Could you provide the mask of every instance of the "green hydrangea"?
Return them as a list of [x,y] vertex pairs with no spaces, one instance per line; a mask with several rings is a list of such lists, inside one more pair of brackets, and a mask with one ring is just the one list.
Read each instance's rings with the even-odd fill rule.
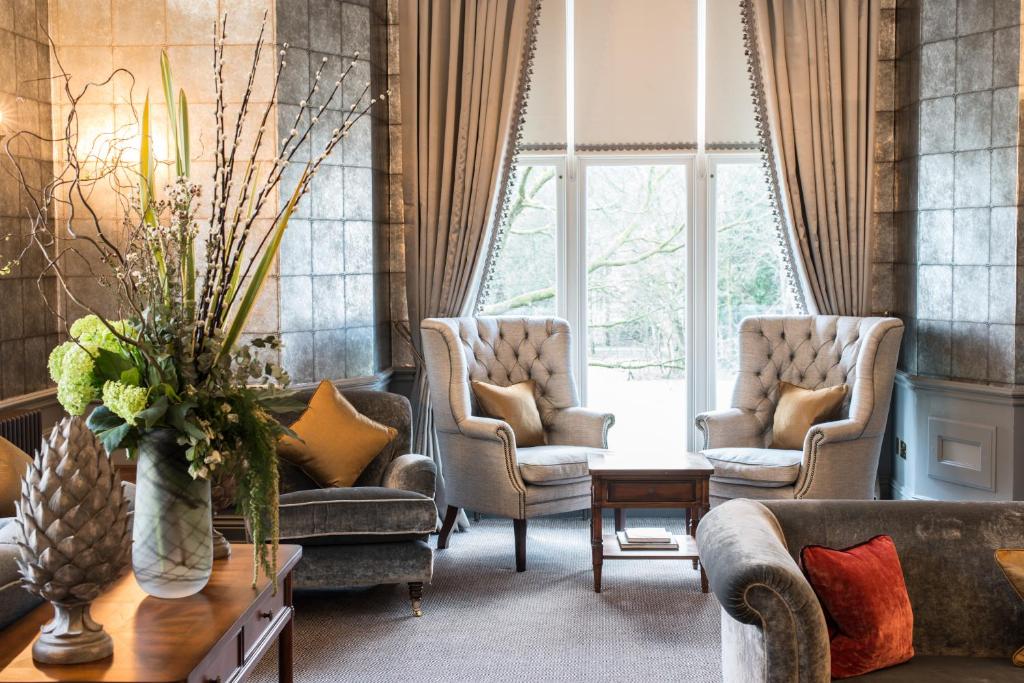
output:
[[[90,403],[99,397],[98,379],[94,373],[95,369],[94,356],[100,348],[116,353],[122,350],[121,344],[115,335],[105,326],[100,318],[90,314],[74,322],[69,331],[73,339],[58,346],[51,352],[48,362],[48,367],[51,377],[58,387],[58,401],[72,415],[81,415]],[[119,333],[127,336],[133,331],[126,321],[116,321],[111,324]]]
[[68,349],[68,342],[57,346],[51,353],[48,360],[48,367],[51,378],[55,383],[59,383],[62,376],[62,367],[63,359]]
[[133,422],[138,413],[146,408],[149,394],[145,388],[108,380],[103,386],[102,397],[103,404],[114,413],[129,423]]

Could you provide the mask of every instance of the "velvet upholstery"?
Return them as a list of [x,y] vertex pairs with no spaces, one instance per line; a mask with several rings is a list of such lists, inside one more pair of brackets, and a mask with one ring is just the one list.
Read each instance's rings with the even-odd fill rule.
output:
[[[369,463],[352,488],[321,488],[298,468],[284,461],[279,464],[281,479],[281,539],[303,544],[303,556],[294,573],[295,588],[331,588],[408,582],[429,583],[432,571],[432,551],[425,541],[426,535],[434,530],[437,514],[433,499],[436,470],[432,460],[422,455],[410,454],[411,410],[408,399],[400,395],[377,391],[343,389],[342,394],[362,415],[396,430],[398,435]],[[308,401],[316,388],[312,387],[298,393],[299,400]],[[298,418],[300,412],[281,418],[288,425]]]
[[378,538],[375,542],[387,542],[391,536],[426,535],[435,529],[436,510],[432,499],[419,493],[380,487],[347,487],[318,489],[285,494],[280,497],[280,540],[302,544],[305,540],[323,544],[330,541],[345,542],[345,538],[355,535]]
[[[942,659],[962,671],[1003,672],[982,680],[1019,680],[1022,673],[1009,662],[1024,629],[1024,608],[992,557],[998,547],[1024,547],[1024,502],[995,503],[910,501],[733,500],[713,509],[698,526],[698,542],[709,583],[723,609],[723,671],[726,681],[816,682],[829,680],[830,660],[826,622],[820,604],[796,562],[802,547],[814,544],[837,548],[849,547],[882,533],[890,535],[896,544],[914,614],[914,660],[895,669],[923,672],[921,680],[955,680],[929,677],[931,671],[942,670]],[[881,671],[854,680],[918,680],[914,678],[884,678],[895,674]],[[956,657],[975,658],[978,669],[973,669]],[[933,667],[929,657],[940,658]]]
[[18,528],[14,518],[0,518],[0,629],[14,621],[42,602],[41,598],[30,593],[21,587],[21,578],[16,561],[19,551],[16,544]]
[[836,549],[815,545],[805,546],[801,552],[801,567],[823,606],[830,629],[830,648],[831,670],[833,678],[848,678],[903,663],[913,658],[913,614],[906,588],[896,546],[889,535],[879,535],[851,548]]
[[342,545],[316,545],[303,547],[303,556],[293,575],[294,586],[309,588],[373,586],[385,583],[403,583],[428,582],[432,574],[433,552],[425,540],[411,540],[395,543],[377,543]]

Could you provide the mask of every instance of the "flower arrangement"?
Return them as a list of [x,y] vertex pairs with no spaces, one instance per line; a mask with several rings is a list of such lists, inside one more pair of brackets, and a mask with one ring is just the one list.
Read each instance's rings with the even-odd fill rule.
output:
[[[287,43],[278,51],[269,104],[253,104],[253,86],[263,54],[265,22],[256,42],[246,89],[235,116],[227,116],[224,92],[226,16],[215,28],[212,65],[216,89],[213,197],[205,197],[192,177],[188,101],[184,90],[175,95],[170,64],[165,52],[160,62],[172,160],[163,163],[155,157],[149,95],[131,130],[120,129],[106,135],[102,145],[79,139],[79,104],[90,88],[108,84],[115,77],[135,80],[127,70],[118,69],[105,81],[75,90],[58,56],[55,61],[68,113],[58,143],[62,165],[51,182],[34,192],[19,167],[18,173],[33,210],[30,248],[41,250],[45,264],[41,277],[56,277],[62,296],[88,314],[66,326],[68,340],[53,350],[48,363],[60,402],[71,415],[81,415],[96,401],[87,423],[109,453],[123,447],[132,457],[145,435],[155,430],[172,430],[193,479],[208,479],[225,470],[237,481],[237,502],[255,544],[256,568],[273,577],[276,554],[278,482],[276,442],[287,431],[272,413],[295,408],[287,390],[288,374],[269,358],[281,345],[275,336],[245,340],[243,332],[296,207],[323,162],[379,98],[369,97],[369,82],[311,161],[295,162],[293,191],[278,205],[276,192],[299,150],[312,143],[312,133],[329,106],[337,108],[355,60],[334,80],[324,77],[327,59],[320,65],[292,125],[277,141],[270,118],[287,55]],[[68,262],[73,259],[87,263],[91,274],[109,291],[119,313],[111,315],[78,296],[70,280]],[[97,192],[112,190],[120,207],[121,225],[110,226],[92,206]],[[158,190],[158,168],[165,168],[172,180],[162,193]],[[28,133],[16,133],[5,144],[12,162],[11,146]],[[272,160],[260,162],[258,151],[270,147]],[[128,162],[133,144],[138,146],[138,164]],[[261,231],[259,217],[269,217],[270,230]]]

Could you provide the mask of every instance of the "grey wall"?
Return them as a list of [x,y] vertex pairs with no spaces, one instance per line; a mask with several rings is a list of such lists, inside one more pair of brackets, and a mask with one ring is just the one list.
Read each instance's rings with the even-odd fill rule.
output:
[[[56,283],[52,277],[37,283],[37,274],[42,270],[42,259],[32,249],[24,262],[11,264],[11,273],[0,278],[0,399],[46,388],[49,383],[46,361],[49,351],[57,342],[57,318],[45,305],[39,286],[55,301]],[[49,79],[49,54],[43,30],[47,23],[47,0],[26,0],[21,2],[0,2],[0,110],[4,118],[0,126],[0,137],[18,130],[28,130],[47,139],[51,134],[51,97]],[[7,264],[17,257],[30,232],[11,164],[6,154],[0,153],[0,262]],[[24,144],[15,143],[11,146],[21,168],[27,172],[30,185],[37,188],[52,177],[52,144],[24,138]]]
[[1018,106],[1020,6],[1016,0],[900,0],[896,12],[895,165],[892,239],[885,243],[892,260],[892,294],[886,306],[903,316],[908,326],[901,367],[911,374],[996,383],[1014,383],[1024,379],[1020,358],[1022,309],[1017,299],[1022,279],[1017,253],[1018,219]]
[[[391,365],[388,285],[387,154],[387,104],[383,104],[352,128],[350,136],[336,149],[314,181],[313,191],[304,199],[283,240],[280,259],[279,322],[284,347],[282,362],[297,383],[327,378],[369,376]],[[333,0],[277,0],[277,40],[290,45],[280,93],[278,115],[279,130],[288,131],[319,65],[327,58],[323,88],[329,87],[358,51],[359,57],[339,107],[328,112],[321,139],[342,123],[343,113],[357,98],[365,82],[372,79],[374,95],[386,89],[386,9],[383,5]],[[319,154],[323,147],[316,138],[306,156]],[[286,203],[293,185],[284,184],[280,200]]]

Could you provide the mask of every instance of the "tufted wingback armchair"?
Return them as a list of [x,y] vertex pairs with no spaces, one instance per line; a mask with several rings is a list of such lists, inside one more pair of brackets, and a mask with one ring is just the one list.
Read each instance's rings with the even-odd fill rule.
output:
[[[877,466],[888,413],[903,324],[896,318],[819,316],[768,316],[743,319],[739,332],[739,369],[730,409],[699,414],[695,423],[704,436],[704,453],[715,468],[710,490],[712,505],[734,498],[830,498],[869,499],[874,497]],[[811,390],[848,383],[850,390],[840,419],[811,427],[800,451],[770,449],[774,411],[778,400],[780,379]]]
[[[590,508],[589,452],[607,447],[607,434],[614,421],[612,414],[595,412],[579,407],[571,362],[571,334],[567,321],[552,318],[497,317],[425,319],[420,326],[432,409],[439,440],[448,506],[437,547],[444,550],[460,508],[514,519],[517,571],[525,571],[526,520],[531,517]],[[548,444],[517,449],[514,433],[506,422],[480,415],[470,386],[473,380],[506,386],[530,380],[535,381],[535,397]]]

